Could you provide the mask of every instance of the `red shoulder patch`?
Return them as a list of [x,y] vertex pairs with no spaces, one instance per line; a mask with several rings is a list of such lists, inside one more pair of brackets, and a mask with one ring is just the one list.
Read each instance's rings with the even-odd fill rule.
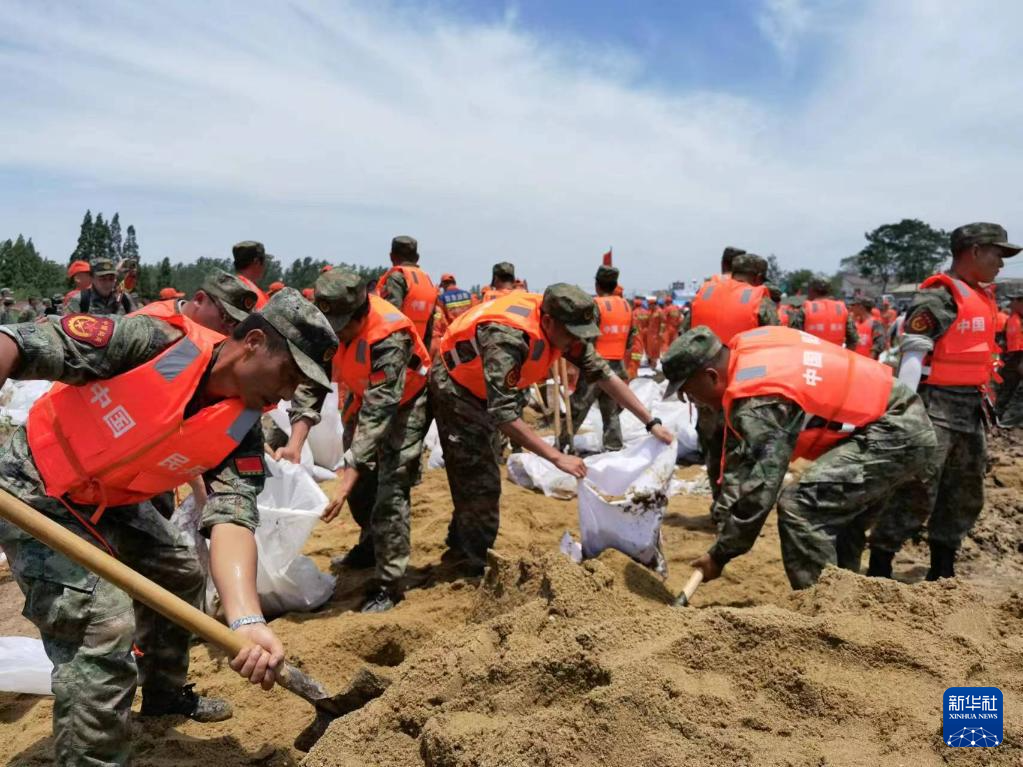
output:
[[927,310],[922,310],[915,313],[909,320],[907,324],[907,331],[918,334],[925,334],[931,332],[937,327],[937,323],[931,312]]
[[114,321],[107,317],[95,316],[87,314],[64,315],[60,320],[61,326],[65,333],[74,340],[96,348],[103,348],[107,346],[111,339],[115,325]]
[[508,372],[504,380],[505,386],[511,389],[516,387],[520,380],[521,372],[519,368],[514,368]]
[[260,476],[265,474],[265,469],[262,456],[242,456],[234,458],[234,464],[236,472],[242,476]]

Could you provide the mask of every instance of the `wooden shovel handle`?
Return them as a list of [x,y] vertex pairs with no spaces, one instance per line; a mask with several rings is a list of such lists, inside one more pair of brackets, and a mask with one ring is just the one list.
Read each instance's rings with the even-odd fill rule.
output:
[[700,569],[694,570],[677,599],[675,604],[678,606],[687,606],[695,593],[703,581],[703,572]]

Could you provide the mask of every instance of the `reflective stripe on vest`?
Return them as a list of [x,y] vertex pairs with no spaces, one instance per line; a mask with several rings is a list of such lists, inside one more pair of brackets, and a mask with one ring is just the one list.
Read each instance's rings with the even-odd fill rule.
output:
[[997,307],[993,299],[984,290],[972,288],[964,282],[946,274],[939,274],[929,278],[920,285],[921,290],[941,285],[948,289],[956,302],[957,316],[951,327],[935,342],[933,350],[924,361],[925,384],[941,386],[983,386],[987,384],[994,370],[994,356],[997,351],[995,341],[995,318]]
[[625,358],[627,350],[626,345],[632,322],[632,311],[625,300],[616,296],[602,296],[595,299],[599,310],[601,335],[596,339],[595,348],[598,354],[607,360],[621,360]]
[[842,346],[845,341],[848,310],[843,302],[833,299],[807,300],[804,304],[804,327],[805,331],[830,342]]
[[894,381],[891,368],[798,330],[779,327],[765,327],[737,335],[732,341],[727,386],[722,403],[727,423],[731,429],[731,408],[735,400],[756,396],[779,395],[797,403],[808,416],[795,447],[793,458],[816,458],[857,429],[877,420],[884,414]]
[[438,291],[430,279],[429,275],[416,265],[405,264],[398,266],[392,266],[379,280],[377,284],[377,292],[380,297],[384,296],[384,287],[388,277],[395,272],[400,272],[404,277],[406,284],[406,293],[400,311],[412,321],[417,331],[421,337],[425,336],[428,323],[432,315],[437,301]]
[[541,295],[517,291],[508,295],[479,305],[455,319],[441,341],[440,349],[442,359],[452,379],[481,400],[487,400],[487,395],[482,362],[476,340],[477,327],[484,324],[496,323],[519,329],[529,338],[529,350],[514,387],[524,390],[534,383],[546,380],[551,364],[561,357],[560,352],[549,344],[543,334],[540,324]]
[[407,332],[412,339],[412,351],[405,377],[405,383],[400,403],[405,404],[421,392],[425,386],[430,357],[427,349],[412,320],[387,301],[375,295],[370,295],[368,312],[359,335],[347,345],[342,344],[335,355],[332,367],[334,381],[349,388],[356,401],[351,410],[355,412],[372,378],[372,363],[371,346],[396,332]]
[[691,327],[705,326],[711,329],[723,343],[728,344],[736,334],[757,327],[759,323],[758,314],[761,300],[770,295],[764,286],[753,286],[728,277],[719,277],[715,280],[706,282],[697,293],[693,300],[691,308]]
[[29,445],[49,496],[58,498],[67,496],[73,503],[98,506],[97,516],[107,506],[135,504],[178,486],[223,462],[260,418],[260,411],[247,410],[238,398],[222,400],[185,419],[184,412],[210,362],[214,347],[223,337],[177,314],[163,320],[185,332],[185,336],[148,362],[113,378],[79,386],[56,384],[31,408],[27,426]]

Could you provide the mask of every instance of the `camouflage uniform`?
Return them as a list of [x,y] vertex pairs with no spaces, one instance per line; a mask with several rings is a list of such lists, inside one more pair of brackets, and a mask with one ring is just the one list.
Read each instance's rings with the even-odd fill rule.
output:
[[[517,389],[514,384],[529,351],[529,342],[520,330],[495,322],[477,327],[476,342],[483,366],[488,400],[483,401],[452,379],[440,356],[433,364],[429,384],[432,407],[437,421],[454,510],[447,538],[449,548],[466,556],[471,566],[482,569],[487,550],[493,546],[498,533],[500,514],[501,475],[499,467],[501,436],[499,425],[520,419],[528,390]],[[598,355],[591,343],[578,342],[565,358],[580,369],[580,379],[593,383],[611,378],[612,372],[606,361]]]
[[[847,316],[845,332],[845,347],[849,349],[855,349],[858,343],[858,334],[851,311]],[[803,330],[805,325],[805,310],[803,306],[799,306],[798,308],[794,308],[790,311],[789,316],[788,327],[799,330]]]
[[[55,747],[58,764],[119,765],[128,762],[131,742],[128,716],[138,681],[145,694],[177,689],[184,684],[188,666],[188,633],[76,564],[4,521],[0,521],[0,543],[26,599],[24,614],[39,630],[53,670]],[[56,317],[37,323],[18,325],[0,330],[16,341],[22,355],[16,378],[57,380],[76,385],[110,378],[147,362],[180,337],[179,331],[154,318],[139,316],[117,320],[108,344],[99,348],[75,338]],[[198,607],[205,586],[193,551],[182,540],[179,532],[148,505],[107,509],[95,527],[121,561]],[[202,515],[202,529],[206,534],[215,524],[230,523],[254,530],[259,520],[255,500],[263,485],[263,476],[241,476],[233,463],[238,456],[262,456],[262,436],[254,426],[227,460],[204,475],[209,498]],[[29,450],[24,426],[0,450],[0,486],[84,539],[98,543],[57,499],[48,497]],[[131,650],[134,637],[143,653],[137,661]],[[93,515],[92,507],[75,508],[84,519]]]
[[[380,292],[380,296],[398,308],[402,308],[408,291],[408,287],[403,272],[395,270],[388,275]],[[393,239],[391,252],[400,256],[407,256],[407,260],[401,261],[398,266],[419,266],[418,261],[417,243],[414,238],[402,236]],[[432,314],[427,322],[423,340],[427,348],[431,348],[433,336],[434,317]]]
[[[883,415],[825,453],[804,472],[798,481],[782,489],[796,441],[806,421],[806,413],[796,402],[777,395],[747,397],[733,402],[730,418],[732,427],[725,438],[725,467],[720,490],[711,512],[719,527],[719,537],[708,553],[721,567],[751,549],[776,501],[784,569],[793,588],[804,588],[814,584],[828,563],[858,572],[868,526],[893,487],[923,473],[934,452],[935,436],[920,397],[896,380]],[[665,374],[672,383],[682,381],[715,356],[720,348],[701,336],[710,332],[697,330],[680,338],[665,357]]]
[[[999,385],[997,393],[996,411],[1000,425],[1007,428],[1023,427],[1023,361],[1023,351],[1008,351],[1003,356],[1004,365],[1001,371],[1003,382]],[[1014,300],[1013,307],[1021,307],[1019,302],[1023,297],[1023,291],[1016,290],[1009,296]],[[1006,340],[1003,333],[1001,341],[1001,348],[1006,348]]]

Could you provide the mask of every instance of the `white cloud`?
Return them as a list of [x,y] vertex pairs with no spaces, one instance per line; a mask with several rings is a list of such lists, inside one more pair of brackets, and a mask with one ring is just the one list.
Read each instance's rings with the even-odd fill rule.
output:
[[798,44],[809,28],[811,19],[811,12],[805,0],[766,0],[756,21],[760,30],[781,56],[791,62],[796,54]]
[[712,271],[724,243],[777,254],[790,265],[829,269],[860,246],[862,231],[903,216],[918,216],[945,228],[974,219],[1001,220],[1013,233],[1018,206],[1011,205],[1023,144],[1015,127],[1021,79],[1011,32],[1023,18],[1023,6],[907,0],[878,2],[840,24],[820,25],[797,4],[770,3],[779,50],[800,65],[798,41],[818,34],[828,42],[811,90],[787,104],[704,91],[669,93],[635,85],[635,64],[620,52],[586,61],[577,52],[537,41],[508,20],[484,26],[381,4],[204,4],[157,0],[72,6],[29,2],[8,7],[0,34],[0,89],[9,105],[0,124],[0,168],[65,180],[51,197],[0,205],[0,232],[24,230],[55,258],[74,247],[74,224],[85,207],[121,210],[124,221],[135,221],[148,257],[224,254],[234,240],[255,237],[286,258],[308,255],[365,262],[382,260],[392,234],[409,233],[419,237],[426,267],[435,272],[454,270],[464,284],[486,279],[493,261],[511,259],[535,286],[562,278],[587,284],[601,251],[613,244],[627,285],[648,288]]

